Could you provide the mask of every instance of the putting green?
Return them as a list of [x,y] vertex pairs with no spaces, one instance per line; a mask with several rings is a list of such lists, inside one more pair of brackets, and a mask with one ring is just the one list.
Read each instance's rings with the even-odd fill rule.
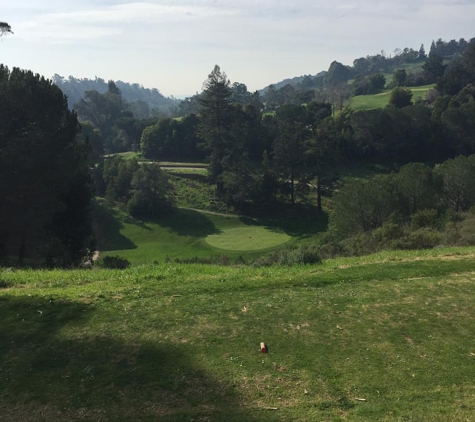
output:
[[244,227],[226,229],[222,230],[220,234],[215,234],[207,236],[205,240],[207,244],[216,248],[237,251],[252,251],[265,249],[280,245],[290,240],[292,238],[284,233],[275,232],[259,226],[248,226]]

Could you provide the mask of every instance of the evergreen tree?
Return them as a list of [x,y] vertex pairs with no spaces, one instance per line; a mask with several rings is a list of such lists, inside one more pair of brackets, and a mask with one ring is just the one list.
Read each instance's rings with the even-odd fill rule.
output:
[[424,44],[421,44],[420,48],[418,52],[418,60],[425,60],[427,56],[425,51]]
[[163,172],[157,164],[143,165],[135,172],[131,183],[133,190],[133,197],[128,201],[127,206],[129,212],[133,217],[159,218],[168,213],[172,210],[173,202],[173,196],[172,198],[173,189],[172,185],[168,182],[168,178],[167,174]]
[[306,110],[304,106],[289,105],[278,107],[275,117],[278,129],[278,134],[274,142],[273,149],[273,158],[276,168],[282,179],[285,180],[289,190],[291,203],[295,205],[295,193],[296,185],[299,180],[307,175],[305,165],[305,142],[310,136],[309,128],[306,124]]
[[89,167],[87,161],[89,146],[76,138],[79,128],[77,116],[68,109],[67,100],[59,88],[50,81],[38,75],[15,68],[11,71],[4,66],[0,66],[0,149],[0,234],[4,244],[4,251],[10,255],[15,252],[21,264],[27,257],[37,262],[46,261],[55,265],[76,265],[93,250],[89,205],[91,194]]
[[445,65],[443,65],[443,57],[437,53],[430,53],[427,60],[423,66],[423,70],[426,80],[431,83],[436,82],[438,78],[443,77],[445,70]]
[[225,168],[225,159],[229,156],[233,149],[231,141],[232,109],[231,102],[232,92],[230,88],[230,82],[225,73],[220,68],[217,64],[209,75],[203,86],[204,90],[199,99],[201,106],[201,119],[199,127],[199,134],[203,141],[203,145],[209,155],[209,176],[216,184],[218,196],[224,194],[224,187],[220,177]]

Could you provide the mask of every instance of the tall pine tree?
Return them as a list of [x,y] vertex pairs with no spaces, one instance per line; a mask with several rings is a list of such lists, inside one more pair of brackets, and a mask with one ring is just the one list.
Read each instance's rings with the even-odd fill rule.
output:
[[36,74],[15,68],[11,71],[0,65],[0,199],[0,236],[4,255],[17,255],[20,265],[30,258],[32,263],[48,262],[54,265],[74,265],[90,254],[93,248],[89,209],[89,203],[91,196],[89,168],[87,164],[88,144],[75,140],[79,127],[76,115],[67,108],[67,100],[59,88],[50,81]]
[[233,149],[231,131],[233,112],[231,102],[232,92],[230,86],[230,82],[225,73],[221,71],[217,64],[209,75],[203,86],[204,90],[199,99],[201,106],[201,120],[199,128],[199,133],[204,141],[204,147],[207,151],[209,155],[209,175],[216,184],[218,197],[224,193],[224,186],[220,177],[225,169],[225,161]]

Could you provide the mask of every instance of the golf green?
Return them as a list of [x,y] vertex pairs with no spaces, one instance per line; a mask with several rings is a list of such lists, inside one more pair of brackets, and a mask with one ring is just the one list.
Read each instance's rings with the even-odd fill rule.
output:
[[272,231],[263,227],[255,226],[249,226],[245,227],[242,227],[226,229],[222,230],[221,233],[207,236],[205,240],[207,244],[213,247],[226,250],[241,251],[247,251],[260,250],[275,247],[288,241],[292,238],[286,234]]

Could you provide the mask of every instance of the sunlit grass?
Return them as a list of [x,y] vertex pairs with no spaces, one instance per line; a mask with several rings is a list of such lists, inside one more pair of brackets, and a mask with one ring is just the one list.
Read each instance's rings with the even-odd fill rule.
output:
[[[350,108],[354,110],[366,110],[379,108],[383,108],[387,106],[389,102],[390,90],[374,95],[363,95],[352,97],[349,103]],[[434,87],[433,85],[426,85],[428,86],[410,87],[409,88],[413,94],[413,100],[420,99],[424,100],[428,91]]]
[[222,233],[209,235],[205,240],[207,244],[218,249],[238,251],[247,251],[268,249],[285,243],[291,240],[291,237],[284,233],[272,231],[263,227],[257,226],[248,226],[244,227],[240,227],[223,230]]
[[[10,421],[58,421],[90,418],[105,421],[177,421],[202,420],[225,421],[392,420],[453,421],[471,420],[475,404],[473,379],[475,270],[474,248],[446,248],[420,252],[386,252],[365,257],[336,259],[310,266],[257,268],[170,264],[134,266],[126,270],[36,271],[4,269],[0,272],[0,356],[0,405],[3,417]],[[260,354],[259,342],[268,344],[269,354]]]

